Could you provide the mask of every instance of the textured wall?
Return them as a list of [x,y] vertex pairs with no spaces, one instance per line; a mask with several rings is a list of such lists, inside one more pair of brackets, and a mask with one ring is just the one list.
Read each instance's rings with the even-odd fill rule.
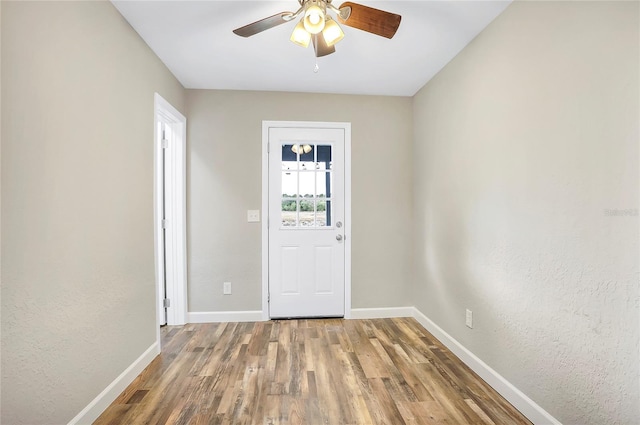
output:
[[2,2],[2,241],[2,424],[66,424],[155,341],[155,290],[153,244],[153,95],[156,90],[181,110],[185,91],[109,2]]
[[[411,187],[411,99],[398,97],[347,96],[260,92],[187,90],[188,128],[188,205],[189,311],[208,311],[261,310],[261,228],[259,223],[246,223],[246,209],[261,209],[261,144],[262,120],[333,121],[352,122],[352,307],[383,307],[408,305],[407,285],[411,278],[411,216],[412,210]],[[232,281],[234,295],[222,296],[222,281]]]
[[[639,61],[639,8],[637,2],[515,2],[441,72],[414,99],[415,147],[416,251],[417,275],[414,298],[419,309],[564,424],[640,424],[639,359],[638,211]],[[474,330],[464,327],[465,307],[474,310]]]

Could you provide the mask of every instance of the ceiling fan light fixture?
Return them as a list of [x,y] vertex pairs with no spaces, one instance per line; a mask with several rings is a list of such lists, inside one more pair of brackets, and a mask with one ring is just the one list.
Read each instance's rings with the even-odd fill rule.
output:
[[334,45],[344,38],[344,33],[338,24],[333,20],[328,17],[327,18],[324,29],[323,28],[322,34],[328,46],[332,46]]
[[303,20],[305,29],[311,34],[317,34],[321,32],[325,26],[325,13],[322,8],[318,4],[318,0],[310,0],[305,12]]
[[294,43],[305,48],[307,48],[310,42],[311,38],[311,34],[306,30],[302,21],[302,19],[295,27],[291,35],[290,40]]
[[[392,39],[398,29],[402,17],[399,15],[348,1],[342,4],[339,8],[333,5],[331,0],[298,0],[299,8],[294,12],[287,11],[278,13],[233,30],[236,35],[243,37],[249,37],[282,24],[294,21],[301,17],[290,36],[292,42],[306,48],[312,41],[316,58],[323,57],[336,52],[335,45],[346,36],[338,23],[379,36]],[[313,71],[318,72],[317,64]]]

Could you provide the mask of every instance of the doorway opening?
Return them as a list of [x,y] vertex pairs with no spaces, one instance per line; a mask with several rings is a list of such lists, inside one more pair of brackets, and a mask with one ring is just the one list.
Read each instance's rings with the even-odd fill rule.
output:
[[289,122],[263,121],[263,186],[262,255],[263,319],[301,317],[351,317],[351,195],[350,168],[350,123]]
[[160,325],[182,325],[186,323],[187,300],[186,255],[186,118],[156,92],[154,100],[155,119],[154,134],[154,210],[157,330],[157,340],[160,341]]

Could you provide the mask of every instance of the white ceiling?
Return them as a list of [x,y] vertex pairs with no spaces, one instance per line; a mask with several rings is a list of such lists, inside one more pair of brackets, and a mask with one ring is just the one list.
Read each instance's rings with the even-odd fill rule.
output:
[[[359,3],[402,15],[402,20],[398,31],[392,40],[344,26],[345,38],[337,44],[335,53],[317,60],[319,71],[314,73],[316,61],[312,46],[305,49],[290,42],[289,37],[295,23],[289,22],[248,38],[237,37],[231,30],[282,11],[297,11],[297,0],[279,1],[156,1],[112,0],[113,4],[186,88],[309,92],[412,96],[509,5],[511,1],[453,1],[388,1],[364,0]],[[335,0],[338,6],[343,2]]]

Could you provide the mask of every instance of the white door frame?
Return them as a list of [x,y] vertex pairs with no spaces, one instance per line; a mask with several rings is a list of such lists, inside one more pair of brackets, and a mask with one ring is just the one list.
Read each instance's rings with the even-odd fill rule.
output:
[[[170,305],[167,309],[167,325],[182,325],[186,324],[187,300],[186,237],[186,118],[156,92],[154,99],[154,221],[156,288],[156,307],[157,337],[160,342],[159,329],[161,321],[160,315],[164,313],[163,300],[160,295],[166,268],[166,296],[170,301]],[[162,157],[163,145],[162,134],[157,131],[161,122],[167,124],[171,133],[164,149],[166,157],[165,182],[165,190],[163,194]],[[163,200],[166,224],[166,230],[163,238]]]
[[342,129],[344,133],[345,175],[344,226],[345,262],[345,283],[344,287],[345,293],[345,299],[344,319],[351,319],[351,124],[343,122],[308,122],[286,121],[263,121],[262,126],[262,320],[270,320],[268,299],[269,281],[269,234],[268,230],[269,220],[269,144],[269,128],[306,128],[329,129]]

